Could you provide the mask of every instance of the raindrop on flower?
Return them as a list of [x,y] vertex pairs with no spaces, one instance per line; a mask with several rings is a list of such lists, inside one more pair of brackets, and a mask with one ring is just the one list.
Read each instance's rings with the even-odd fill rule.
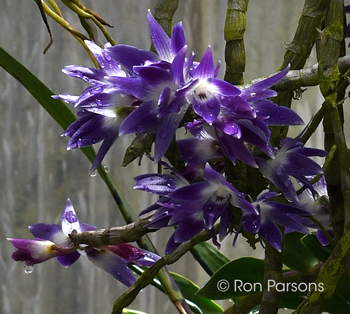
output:
[[95,170],[91,172],[90,175],[92,177],[96,177],[97,175],[97,170]]
[[29,265],[24,265],[23,269],[25,274],[30,274],[32,273],[34,269],[33,266]]
[[139,133],[144,131],[144,127],[142,125],[138,125],[136,128],[136,131],[139,132]]

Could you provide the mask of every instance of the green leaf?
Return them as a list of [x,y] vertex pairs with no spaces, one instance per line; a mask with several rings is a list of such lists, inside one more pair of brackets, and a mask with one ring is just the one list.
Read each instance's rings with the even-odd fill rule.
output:
[[227,257],[218,251],[217,249],[207,242],[203,242],[198,244],[191,249],[191,252],[193,256],[206,272],[211,276],[221,267],[231,261]]
[[297,232],[293,232],[285,235],[284,244],[284,248],[283,261],[286,266],[292,269],[302,273],[309,274],[312,270],[315,265],[319,262],[317,258],[312,254],[310,252],[303,244],[301,240],[305,235]]
[[19,81],[33,96],[42,106],[55,120],[63,129],[66,129],[70,124],[76,120],[74,113],[70,109],[63,101],[54,99],[51,97],[54,93],[34,75],[20,63],[10,55],[4,50],[0,47],[0,66],[4,68],[7,72]]
[[262,286],[264,274],[264,260],[248,257],[243,257],[228,263],[221,267],[197,293],[197,295],[211,299],[218,300],[233,298],[236,298],[252,294],[262,292]]
[[301,240],[302,243],[319,261],[324,262],[327,260],[330,255],[332,251],[332,249],[330,245],[326,246],[322,246],[322,245],[317,238],[316,234],[314,232],[313,234],[304,236]]
[[[204,297],[197,296],[196,294],[199,289],[200,288],[187,278],[180,275],[176,273],[170,272],[171,275],[176,283],[180,289],[188,304],[193,311],[198,314],[215,314],[222,313],[223,309],[219,305],[213,301]],[[141,275],[144,271],[143,267],[141,267],[134,265],[129,265],[129,268],[133,270],[137,274]],[[151,284],[157,288],[161,291],[164,292],[164,291],[158,279],[153,279]]]

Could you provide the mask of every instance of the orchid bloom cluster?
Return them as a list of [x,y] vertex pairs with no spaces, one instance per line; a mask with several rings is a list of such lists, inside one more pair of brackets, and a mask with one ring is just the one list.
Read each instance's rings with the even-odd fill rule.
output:
[[61,225],[40,223],[29,226],[30,230],[35,239],[19,239],[7,238],[17,250],[12,254],[12,258],[16,261],[24,262],[26,266],[32,266],[50,259],[56,257],[57,261],[65,267],[68,267],[75,263],[81,255],[85,256],[94,264],[105,271],[109,273],[115,278],[127,286],[131,286],[136,280],[132,272],[127,265],[131,264],[142,266],[150,266],[160,258],[158,255],[125,243],[96,248],[77,246],[74,245],[69,236],[73,231],[80,233],[84,231],[92,231],[97,229],[96,227],[85,223],[80,223],[70,199],[68,199],[65,208],[61,217]]
[[[168,242],[165,252],[170,253],[182,243],[192,238],[203,229],[211,233],[213,241],[217,246],[232,230],[236,233],[235,240],[241,231],[258,235],[277,250],[281,250],[283,236],[281,226],[288,232],[309,233],[309,227],[317,228],[308,217],[312,215],[317,216],[317,211],[302,202],[295,186],[305,186],[311,194],[313,204],[319,193],[308,180],[322,173],[322,168],[309,157],[314,156],[324,157],[328,154],[323,150],[304,147],[299,137],[284,139],[277,148],[270,144],[271,133],[269,126],[301,125],[303,120],[290,109],[276,104],[270,99],[278,94],[270,88],[288,73],[288,67],[273,75],[247,87],[238,87],[218,78],[220,67],[214,65],[211,47],[208,48],[199,62],[195,61],[195,54],[187,51],[184,28],[181,23],[175,25],[170,39],[149,11],[148,19],[151,36],[155,52],[148,51],[125,45],[106,45],[102,48],[91,41],[86,41],[86,45],[99,64],[98,70],[74,65],[65,67],[62,72],[91,84],[79,96],[60,94],[54,97],[66,101],[78,108],[78,119],[67,128],[63,136],[69,137],[68,149],[80,148],[102,142],[90,171],[95,171],[114,142],[123,134],[138,134],[149,133],[154,135],[154,161],[164,163],[163,159],[179,127],[184,127],[192,137],[180,139],[176,143],[185,165],[183,169],[175,169],[167,163],[170,174],[144,174],[135,178],[135,188],[161,196],[156,203],[143,210],[141,214],[157,210],[146,227],[154,230],[171,226],[176,228]],[[94,227],[79,223],[69,201],[62,217],[62,226],[40,224],[29,227],[36,240],[9,239],[18,250],[12,257],[16,260],[22,260],[29,266],[55,256],[65,266],[71,265],[81,254],[68,238],[72,231],[93,230]],[[93,262],[129,286],[135,280],[125,264],[132,263],[147,265],[157,260],[158,256],[124,244],[99,248],[83,248],[82,252]],[[227,178],[227,163],[255,168],[266,178],[266,189],[254,198],[238,190]]]
[[[155,52],[147,51],[125,45],[107,45],[103,48],[87,40],[87,45],[99,64],[99,70],[77,66],[66,66],[63,71],[68,75],[82,79],[91,85],[79,96],[60,94],[55,97],[69,102],[79,109],[78,120],[69,126],[64,135],[70,137],[68,149],[87,146],[103,141],[90,171],[95,170],[113,143],[123,134],[151,133],[155,135],[154,146],[154,159],[157,163],[163,158],[179,127],[184,126],[194,137],[176,141],[186,165],[184,169],[166,175],[156,174],[142,175],[135,178],[137,189],[160,195],[161,199],[155,204],[141,213],[157,208],[157,213],[147,227],[152,228],[177,227],[166,248],[167,254],[205,228],[212,233],[214,242],[218,245],[214,225],[220,219],[219,239],[222,240],[233,227],[233,220],[240,219],[236,229],[258,234],[278,250],[281,250],[282,236],[279,225],[298,232],[309,233],[308,229],[299,217],[308,217],[311,213],[301,207],[291,176],[313,191],[307,178],[322,174],[322,169],[310,156],[326,156],[326,151],[304,147],[298,138],[284,140],[278,149],[270,145],[271,132],[269,126],[299,125],[303,123],[300,117],[290,109],[273,103],[270,99],[278,94],[270,88],[283,78],[288,71],[288,67],[273,75],[247,87],[238,87],[218,78],[219,66],[214,65],[211,47],[207,49],[200,61],[196,62],[194,52],[188,53],[183,26],[180,22],[173,27],[171,39],[164,31],[149,11],[148,19],[151,36]],[[227,181],[224,161],[226,157],[235,165],[238,160],[253,168],[258,168],[265,178],[282,192],[288,204],[279,203],[273,200],[279,193],[264,191],[253,201]],[[239,217],[234,217],[232,208],[240,208]]]

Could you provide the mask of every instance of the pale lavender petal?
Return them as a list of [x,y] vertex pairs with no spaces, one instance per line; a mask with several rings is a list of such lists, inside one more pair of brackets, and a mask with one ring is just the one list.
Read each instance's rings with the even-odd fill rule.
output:
[[121,69],[118,63],[113,59],[111,57],[106,51],[99,46],[94,43],[95,42],[85,40],[85,43],[94,56],[102,70],[108,75],[115,76],[125,76],[125,72],[121,70]]
[[77,215],[70,199],[68,197],[65,208],[61,217],[61,224],[62,232],[67,236],[72,233],[73,230],[76,230],[79,234],[81,231],[81,227]]
[[180,187],[184,185],[184,182],[177,177],[173,175],[149,174],[145,175],[141,175],[134,178],[136,183],[133,189],[142,190],[151,193],[163,196],[167,195],[175,190]]
[[72,77],[78,78],[90,84],[97,85],[101,84],[104,80],[105,73],[101,70],[100,69],[90,68],[74,65],[68,65],[70,66],[65,66],[62,70],[62,72]]

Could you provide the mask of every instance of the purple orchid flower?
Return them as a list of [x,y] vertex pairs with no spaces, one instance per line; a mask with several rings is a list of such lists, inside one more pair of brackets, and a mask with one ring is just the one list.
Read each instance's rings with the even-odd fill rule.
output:
[[27,265],[33,265],[47,260],[53,257],[57,257],[57,259],[63,266],[67,267],[73,264],[80,256],[70,239],[69,234],[74,230],[81,232],[89,230],[96,230],[96,227],[86,224],[80,224],[70,199],[68,199],[65,208],[61,217],[61,225],[40,223],[29,226],[30,231],[35,238],[34,240],[26,239],[8,239],[18,251],[13,253],[12,258],[17,261],[22,261]]
[[32,225],[29,228],[35,239],[19,239],[7,238],[17,250],[12,254],[12,258],[16,261],[20,261],[30,266],[43,262],[54,257],[64,266],[68,267],[74,263],[81,255],[85,255],[96,265],[107,272],[111,274],[118,280],[128,286],[132,285],[136,280],[133,274],[126,265],[133,264],[143,266],[149,266],[159,259],[159,256],[150,252],[135,247],[126,243],[98,248],[92,248],[80,247],[80,252],[74,245],[69,236],[74,231],[80,233],[84,231],[92,231],[97,229],[96,227],[88,224],[80,223],[70,199],[68,199],[65,208],[61,217],[61,225],[40,223]]
[[322,168],[315,162],[308,157],[313,156],[325,157],[328,153],[325,151],[320,149],[308,148],[304,147],[300,140],[300,135],[293,139],[291,138],[287,138],[281,142],[281,148],[276,151],[274,159],[267,159],[259,157],[255,158],[261,172],[268,179],[278,188],[279,188],[288,200],[294,203],[298,203],[298,197],[290,177],[291,176],[295,178],[312,190],[312,186],[308,181],[307,176],[314,176],[323,173]]
[[64,67],[63,72],[67,75],[81,79],[92,85],[84,90],[80,96],[75,96],[68,94],[59,94],[52,97],[63,100],[72,104],[80,109],[78,113],[78,120],[72,123],[67,129],[63,135],[71,138],[68,144],[68,150],[89,146],[102,141],[104,141],[90,169],[90,173],[94,172],[102,161],[104,157],[119,135],[119,129],[122,119],[120,115],[122,108],[130,106],[135,102],[136,98],[126,93],[109,82],[108,77],[126,77],[126,73],[121,68],[119,64],[103,49],[94,43],[89,41],[85,41],[87,46],[99,64],[100,69],[87,68],[73,65]]
[[310,232],[306,226],[297,220],[302,216],[310,216],[309,212],[294,206],[274,201],[270,199],[280,195],[275,192],[267,192],[265,191],[260,194],[252,205],[260,210],[261,224],[258,234],[264,239],[273,247],[277,250],[281,251],[283,236],[281,231],[278,225],[286,227],[291,231],[296,231],[302,233],[309,234]]
[[[226,234],[227,229],[233,216],[229,204],[242,209],[242,226],[246,231],[256,233],[260,227],[260,221],[259,212],[251,203],[244,199],[244,195],[236,189],[226,180],[222,174],[216,171],[207,163],[204,170],[204,181],[197,182],[192,184],[181,182],[181,184],[169,184],[177,181],[172,177],[171,182],[169,175],[147,175],[136,178],[136,188],[142,190],[161,195],[164,197],[151,209],[157,209],[157,212],[146,227],[155,229],[176,225],[177,227],[166,248],[166,254],[172,251],[183,242],[189,240],[203,229],[207,230],[213,234],[213,240],[215,244],[220,246],[216,239],[216,234],[213,228],[216,221],[221,217],[221,227],[219,235],[221,241]],[[154,180],[158,185],[154,189]]]

